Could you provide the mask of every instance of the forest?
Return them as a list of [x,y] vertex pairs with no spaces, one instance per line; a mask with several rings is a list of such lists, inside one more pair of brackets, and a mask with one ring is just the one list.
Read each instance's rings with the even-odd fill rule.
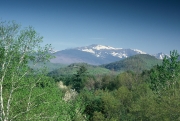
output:
[[[157,64],[150,68],[144,69],[145,65],[137,64],[142,68],[137,70],[133,65],[134,70],[129,67],[123,71],[119,72],[115,70],[113,71],[103,69],[104,65],[100,68],[96,67],[99,71],[91,73],[88,69],[90,68],[85,64],[79,64],[69,65],[73,70],[74,66],[76,69],[73,74],[65,75],[60,75],[65,71],[48,71],[46,65],[53,56],[48,52],[52,45],[45,45],[43,48],[41,44],[44,39],[31,26],[24,29],[21,29],[20,25],[14,22],[0,22],[0,121],[23,121],[27,120],[38,121],[176,121],[180,120],[180,68],[179,53],[175,50],[170,51],[170,58],[166,57],[162,60],[162,63]],[[111,67],[118,69],[120,66],[111,65]],[[128,65],[133,64],[128,61]],[[30,62],[32,66],[28,66]]]

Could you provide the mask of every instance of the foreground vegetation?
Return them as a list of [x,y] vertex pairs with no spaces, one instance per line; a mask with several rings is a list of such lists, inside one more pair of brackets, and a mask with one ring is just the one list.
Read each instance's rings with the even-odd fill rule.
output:
[[70,81],[69,86],[74,89],[79,93],[78,95],[82,100],[84,106],[84,110],[82,114],[86,116],[83,120],[98,121],[107,121],[132,120],[137,121],[141,120],[156,121],[162,121],[166,120],[168,121],[172,120],[174,121],[180,119],[180,86],[179,88],[180,80],[180,63],[178,60],[179,55],[177,51],[173,51],[170,58],[164,58],[162,64],[163,65],[158,65],[154,66],[151,70],[144,70],[141,74],[130,71],[124,72],[117,75],[107,74],[103,76],[89,77],[85,70],[83,66],[81,67]]
[[40,69],[33,69],[28,66],[30,61],[32,66],[36,66],[39,63],[45,63],[52,57],[48,53],[50,46],[46,45],[45,47],[41,47],[40,45],[42,41],[42,37],[37,34],[35,30],[31,26],[21,30],[20,26],[13,22],[0,22],[0,121],[21,121],[28,120],[37,121],[58,120],[63,121],[72,120],[79,116],[78,113],[81,114],[80,102],[77,96],[76,101],[66,102],[64,99],[64,94],[58,87],[53,79],[47,76],[46,69],[43,64]]
[[[0,26],[0,121],[21,121],[25,120],[40,121],[88,121],[125,121],[129,120],[138,121],[173,121],[180,120],[180,63],[178,59],[179,55],[176,50],[170,53],[171,57],[169,58],[164,58],[161,65],[157,65],[148,70],[139,71],[127,70],[118,74],[111,73],[97,74],[99,72],[89,73],[91,72],[86,64],[79,65],[70,76],[68,75],[57,76],[58,73],[46,73],[46,69],[43,64],[39,64],[37,63],[46,63],[51,57],[48,52],[50,46],[40,47],[40,43],[42,42],[42,37],[40,37],[32,27],[29,27],[20,31],[20,26],[13,22],[6,23],[1,21]],[[38,65],[38,68],[32,68],[32,66]],[[31,62],[31,66],[29,68],[29,62]],[[78,65],[69,65],[73,67]],[[98,68],[99,70],[103,70],[102,68]],[[39,66],[43,66],[40,69]]]

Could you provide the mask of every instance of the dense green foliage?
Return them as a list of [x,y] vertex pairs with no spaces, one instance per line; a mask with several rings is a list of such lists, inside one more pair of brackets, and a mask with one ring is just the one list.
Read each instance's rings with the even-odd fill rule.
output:
[[[73,81],[70,85],[72,84],[71,88],[73,88],[79,92],[78,96],[82,99],[82,103],[84,106],[83,115],[86,115],[86,120],[95,121],[117,121],[132,120],[136,121],[143,120],[152,121],[156,120],[161,121],[167,120],[167,121],[171,120],[175,121],[180,119],[180,86],[179,88],[180,80],[180,72],[179,67],[180,69],[180,64],[178,58],[179,56],[176,50],[170,53],[170,58],[165,57],[161,65],[156,65],[151,69],[136,73],[133,71],[126,71],[117,75],[112,74],[112,73],[104,75],[100,75],[88,76],[88,73],[83,74],[83,73],[88,71],[82,67],[82,72],[80,67],[75,73],[75,77],[82,74],[85,81],[78,81],[73,78],[69,78],[69,81]],[[78,83],[77,82],[82,84],[78,86],[81,88],[74,88],[72,83]]]
[[26,120],[39,121],[56,120],[65,121],[70,120],[81,119],[81,114],[83,107],[81,104],[80,98],[76,97],[76,100],[72,100],[68,102],[64,100],[64,91],[60,90],[55,82],[52,78],[47,76],[47,71],[43,68],[34,69],[30,68],[28,63],[31,62],[34,67],[38,63],[46,63],[51,57],[48,52],[50,46],[41,47],[40,44],[42,41],[42,37],[38,35],[32,27],[28,27],[22,30],[19,25],[13,22],[0,22],[0,121],[22,121]]
[[[169,54],[171,54],[171,58],[169,59],[165,57],[163,60],[162,65],[158,65],[151,69],[140,74],[132,72],[126,72],[122,73],[115,77],[113,76],[107,75],[103,78],[101,78],[101,86],[93,90],[81,90],[80,95],[83,99],[86,105],[84,113],[87,115],[89,120],[96,121],[103,121],[136,120],[134,121],[145,120],[152,121],[156,120],[161,121],[168,120],[179,120],[180,116],[180,90],[179,86],[180,82],[180,69],[179,71],[180,64],[178,60],[179,55],[175,50]],[[162,88],[157,88],[157,87],[164,85]]]
[[[77,77],[78,74],[76,74],[80,72],[78,72],[83,66],[86,70],[86,77],[82,80],[87,80],[89,82],[89,86],[93,84],[91,83],[95,83],[94,82],[93,80],[97,80],[95,78],[99,76],[100,78],[103,75],[107,74],[111,74],[116,75],[117,73],[118,72],[114,72],[104,68],[96,66],[85,64],[87,63],[74,63],[76,64],[72,64],[66,67],[57,69],[48,73],[48,76],[52,77],[56,82],[62,81],[65,85],[69,86],[69,85],[73,86],[74,85],[74,81],[78,79],[76,78],[83,78],[81,77]],[[88,85],[87,82],[86,85]],[[91,88],[90,86],[89,88]]]
[[176,88],[177,85],[178,87],[178,78],[176,77],[179,77],[180,67],[180,62],[178,61],[179,55],[177,52],[178,51],[172,51],[174,52],[170,52],[170,56],[169,60],[166,56],[163,60],[162,66],[157,65],[155,69],[152,69],[151,76],[150,74],[151,80],[151,87],[152,89],[157,91],[159,94],[159,91],[163,91],[168,89],[171,88]]

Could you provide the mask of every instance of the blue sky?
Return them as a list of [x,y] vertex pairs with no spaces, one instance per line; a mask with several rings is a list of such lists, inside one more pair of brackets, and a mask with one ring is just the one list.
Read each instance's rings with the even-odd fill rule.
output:
[[0,0],[0,19],[9,21],[14,20],[19,23],[24,27],[33,26],[40,35],[44,37],[44,44],[52,44],[54,49],[59,50],[76,47],[85,46],[93,44],[99,44],[122,48],[126,48],[139,49],[148,53],[153,54],[160,52],[163,52],[169,54],[169,51],[175,49],[180,53],[180,1],[178,0]]

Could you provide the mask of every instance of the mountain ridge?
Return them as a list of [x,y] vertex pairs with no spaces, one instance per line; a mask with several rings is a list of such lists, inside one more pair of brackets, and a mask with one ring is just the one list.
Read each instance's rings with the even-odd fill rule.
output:
[[[132,49],[114,48],[114,47],[97,44],[93,44],[88,46],[79,47],[68,49],[63,50],[54,52],[53,55],[57,58],[52,59],[51,62],[54,63],[62,63],[66,64],[77,63],[86,63],[94,65],[99,65],[113,62],[121,60],[126,58],[132,56],[139,54],[147,54],[146,52],[142,51],[138,49]],[[148,54],[149,55],[151,55],[157,58],[158,59],[164,59],[162,58],[169,55],[162,53],[158,53],[153,55],[152,54]]]

